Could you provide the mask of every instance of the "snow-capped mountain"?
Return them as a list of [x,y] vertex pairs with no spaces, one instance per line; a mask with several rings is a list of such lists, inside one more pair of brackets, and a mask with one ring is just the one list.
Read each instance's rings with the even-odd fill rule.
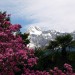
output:
[[[61,35],[67,34],[65,33],[58,32],[54,30],[52,30],[42,31],[42,29],[38,27],[34,26],[32,27],[30,27],[27,32],[29,33],[30,44],[29,42],[28,46],[31,48],[35,48],[36,46],[36,48],[40,47],[44,47],[44,46],[48,45],[48,44],[50,40],[54,40],[56,36]],[[75,32],[71,32],[70,34],[72,35],[73,39],[75,39]]]
[[48,45],[49,41],[54,39],[56,36],[56,35],[60,35],[60,33],[53,30],[44,31],[43,32],[41,28],[34,26],[32,27],[30,27],[27,32],[31,35],[29,35],[30,42],[31,43],[27,45],[31,48],[39,47],[43,47],[47,45]]
[[33,34],[38,35],[42,34],[42,32],[40,28],[35,26],[36,27],[32,26],[34,27],[30,27],[28,30],[28,33],[29,31],[30,35]]

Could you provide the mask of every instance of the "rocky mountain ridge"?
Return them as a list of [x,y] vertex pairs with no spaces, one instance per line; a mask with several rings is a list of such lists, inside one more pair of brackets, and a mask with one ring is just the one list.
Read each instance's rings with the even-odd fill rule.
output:
[[[30,44],[29,42],[28,47],[33,48],[37,47],[35,48],[47,46],[50,40],[54,40],[56,36],[60,35],[64,35],[68,33],[64,33],[58,32],[54,30],[51,30],[43,31],[41,28],[34,26],[32,27],[30,27],[27,32],[28,33],[29,33]],[[73,39],[75,39],[75,32],[71,32],[70,34],[72,35]]]

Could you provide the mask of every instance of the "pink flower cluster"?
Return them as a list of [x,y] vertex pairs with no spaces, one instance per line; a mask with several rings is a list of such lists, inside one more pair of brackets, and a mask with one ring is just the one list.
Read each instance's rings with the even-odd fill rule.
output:
[[10,30],[15,32],[19,30],[21,27],[21,25],[17,24],[9,26],[9,28]]
[[31,70],[27,68],[27,70],[25,67],[24,72],[22,75],[50,75],[50,73],[45,71],[41,71],[37,70],[38,71]]
[[3,32],[0,32],[0,36],[3,37],[7,37],[7,34]]
[[10,26],[11,25],[10,21],[4,21],[4,24],[2,25]]
[[75,75],[75,73],[73,73],[73,71],[72,66],[66,63],[65,62],[64,67],[65,68],[64,72],[61,70],[57,68],[59,67],[54,67],[54,70],[50,70],[50,74],[55,75]]

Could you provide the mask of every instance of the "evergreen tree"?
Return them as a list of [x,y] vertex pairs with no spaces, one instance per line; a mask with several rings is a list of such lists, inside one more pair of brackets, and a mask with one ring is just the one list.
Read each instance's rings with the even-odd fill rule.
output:
[[66,61],[67,59],[67,53],[66,48],[70,46],[71,45],[73,41],[71,40],[73,39],[71,35],[69,34],[65,34],[67,35],[57,36],[54,41],[50,41],[49,46],[46,48],[51,49],[53,49],[61,47],[61,51],[62,59]]

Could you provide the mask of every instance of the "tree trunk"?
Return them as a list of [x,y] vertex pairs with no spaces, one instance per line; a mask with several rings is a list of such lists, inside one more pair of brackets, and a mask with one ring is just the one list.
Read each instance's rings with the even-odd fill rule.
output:
[[62,51],[61,52],[62,56],[62,60],[65,62],[67,61],[67,54],[66,47],[62,47]]

